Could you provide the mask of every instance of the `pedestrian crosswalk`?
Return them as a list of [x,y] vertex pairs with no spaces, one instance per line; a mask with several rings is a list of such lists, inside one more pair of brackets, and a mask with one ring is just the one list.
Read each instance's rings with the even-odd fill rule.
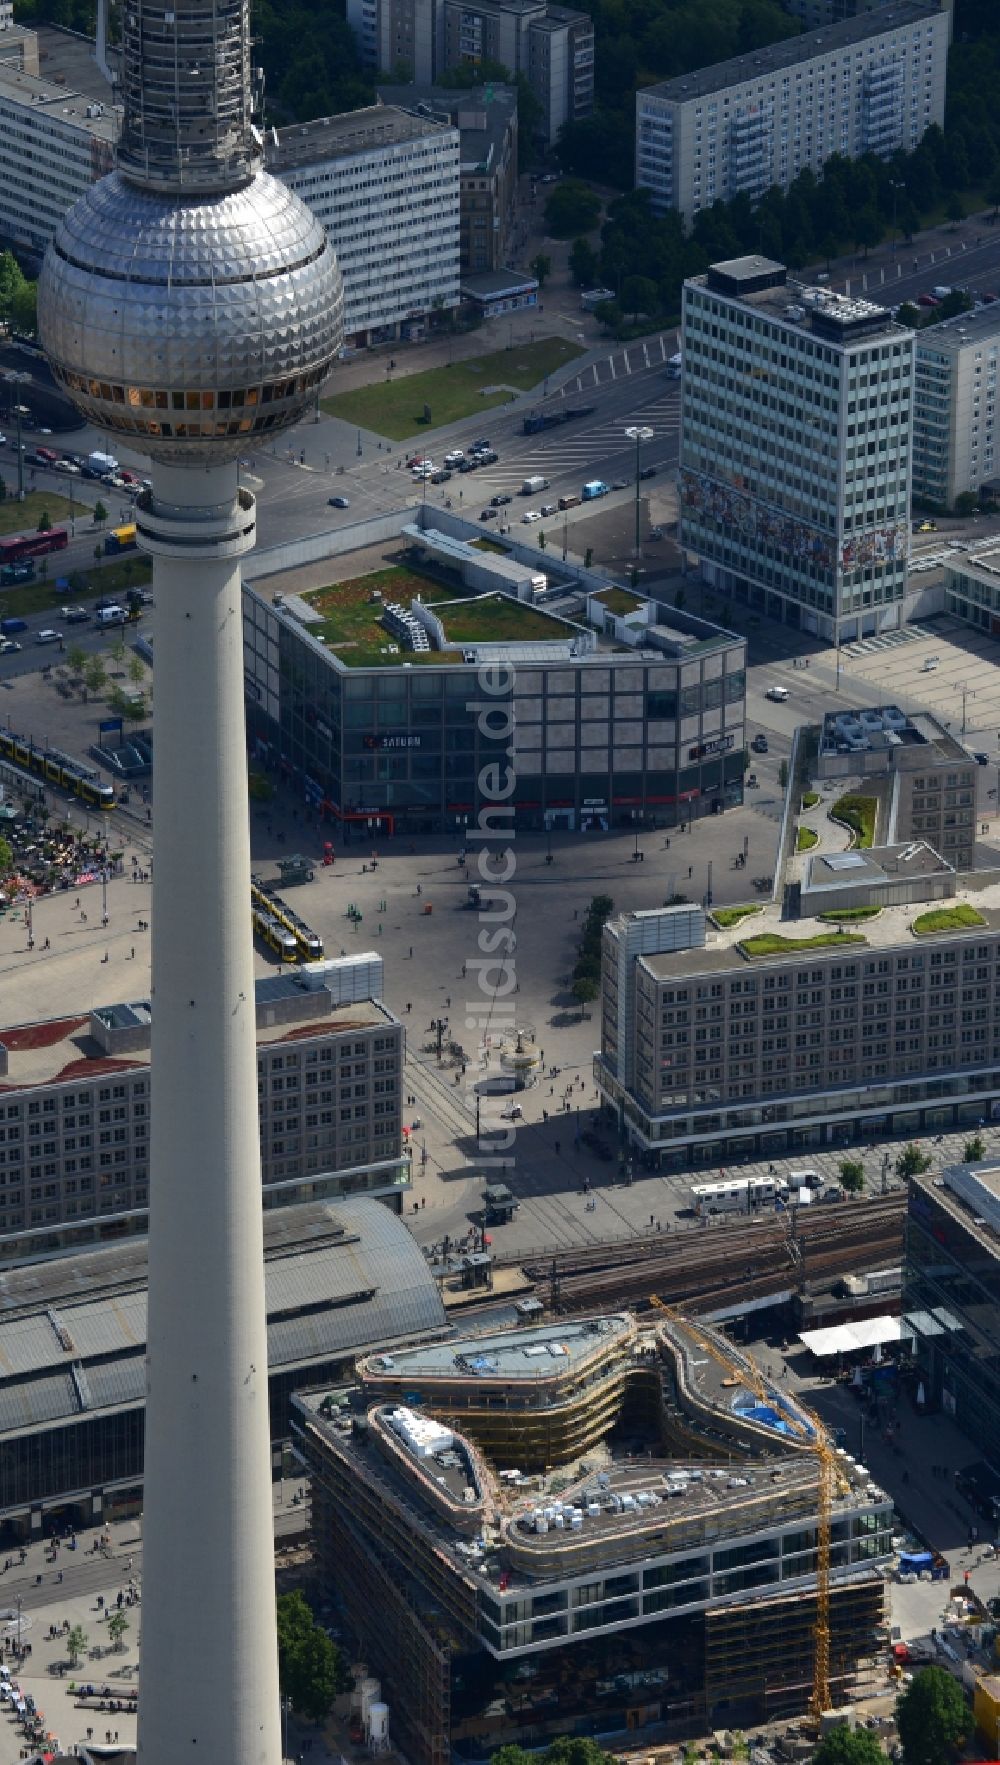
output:
[[[537,473],[553,479],[561,475],[579,473],[634,451],[634,444],[626,433],[637,417],[621,416],[610,421],[514,440],[505,448],[500,462],[488,470],[489,482],[500,489],[509,489],[530,474]],[[642,407],[639,420],[653,431],[652,439],[644,445],[655,453],[655,442],[668,442],[680,435],[680,389],[673,387],[670,392]]]

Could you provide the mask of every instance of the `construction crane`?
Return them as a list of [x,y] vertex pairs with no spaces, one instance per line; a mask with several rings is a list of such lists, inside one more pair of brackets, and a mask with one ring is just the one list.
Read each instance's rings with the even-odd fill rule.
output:
[[[782,1417],[797,1443],[813,1453],[817,1464],[818,1484],[816,1569],[816,1613],[814,1659],[810,1711],[816,1722],[830,1706],[830,1584],[832,1515],[835,1484],[838,1478],[836,1454],[817,1415],[798,1399],[796,1409],[782,1405]],[[760,1401],[773,1406],[774,1394],[749,1354],[736,1358],[732,1350],[727,1354],[712,1334],[653,1294],[648,1303],[672,1322],[683,1326],[727,1374],[722,1383],[731,1387],[744,1386]]]

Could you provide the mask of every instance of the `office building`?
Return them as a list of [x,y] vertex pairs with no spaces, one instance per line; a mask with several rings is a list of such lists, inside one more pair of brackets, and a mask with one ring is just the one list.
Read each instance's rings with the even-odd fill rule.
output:
[[[986,1483],[997,1494],[996,1466],[1000,1466],[1000,1379],[997,1372],[1000,1346],[1000,1169],[990,1162],[942,1167],[939,1173],[910,1179],[905,1234],[903,1310],[928,1407],[952,1417],[993,1469]],[[993,1106],[982,1113],[995,1121],[998,1111]],[[994,1504],[990,1532],[1000,1515]]]
[[883,7],[639,90],[636,96],[636,184],[649,189],[656,212],[677,209],[688,223],[699,210],[743,195],[756,199],[771,185],[786,188],[803,169],[818,173],[830,155],[888,157],[896,151],[912,152],[930,125],[943,126],[951,11],[908,0],[893,0]]
[[[699,1732],[735,1719],[748,1725],[803,1709],[811,1694],[815,1654],[818,1485],[811,1427],[784,1390],[776,1399],[746,1358],[713,1331],[623,1314],[451,1341],[363,1360],[359,1386],[300,1392],[293,1400],[293,1442],[312,1479],[314,1549],[322,1585],[342,1600],[401,1747],[415,1765],[434,1765],[508,1744],[543,1746],[559,1736],[653,1730],[682,1722]],[[891,1557],[892,1506],[888,1497],[844,1454],[830,1515],[831,1686],[839,1702],[861,1691],[884,1630],[884,1567]]]
[[[742,1155],[770,1158],[887,1137],[901,1139],[974,1125],[1000,1107],[1000,884],[963,885],[950,866],[924,842],[915,838],[892,846],[808,853],[795,858],[784,879],[783,900],[726,927],[695,905],[615,917],[603,931],[601,1048],[594,1065],[596,1083],[637,1156],[654,1169],[726,1163]],[[853,924],[838,917],[854,907],[877,911]],[[836,939],[811,948],[810,939]]]
[[383,105],[282,129],[268,153],[268,168],[304,201],[326,229],[335,250],[344,281],[344,336],[349,343],[361,345],[421,336],[430,313],[456,307],[459,299],[459,132],[452,124]]
[[955,871],[970,871],[975,863],[977,766],[966,747],[929,713],[906,714],[896,705],[827,712],[820,730],[815,770],[816,781],[844,780],[844,788],[871,798],[875,811],[875,845],[904,845],[913,840],[925,842]]
[[[151,1007],[142,1001],[0,1030],[0,1075],[3,1123],[0,1127],[0,1262],[146,1229],[151,1131]],[[316,1197],[365,1193],[380,1196],[400,1212],[410,1170],[401,1150],[404,1028],[378,997],[357,998],[356,978],[382,963],[374,957],[355,962],[307,965],[294,974],[257,981],[257,1075],[261,1176],[269,1208]]]
[[987,539],[965,554],[949,553],[944,562],[944,610],[958,618],[993,636],[1000,636],[1000,541]]
[[[147,1339],[147,1241],[132,1238],[116,1245],[43,1261],[4,1274],[5,1310],[0,1326],[0,1526],[7,1545],[37,1537],[55,1520],[82,1528],[141,1512]],[[264,1263],[267,1306],[269,1431],[274,1473],[278,1475],[289,1430],[291,1391],[316,1380],[349,1377],[358,1354],[431,1341],[447,1331],[446,1316],[432,1273],[401,1220],[376,1201],[360,1196],[349,1201],[296,1205],[265,1216]],[[201,1454],[213,1451],[213,1417],[207,1412]]]
[[725,595],[733,595],[770,616],[838,642],[904,623],[910,520],[914,335],[875,303],[798,283],[779,262],[750,255],[723,263],[684,283],[682,329],[681,535],[684,545],[698,556],[703,577]]
[[0,235],[21,249],[41,253],[64,214],[88,187],[111,170],[114,163],[118,118],[103,102],[18,68],[14,61],[0,60]]
[[513,86],[491,85],[462,90],[432,87],[379,87],[379,99],[385,104],[455,126],[459,132],[460,207],[459,212],[460,267],[463,273],[498,271],[509,261],[515,217],[518,167],[518,129],[517,92]]
[[891,0],[786,0],[785,10],[800,21],[805,31],[812,32],[883,9]]
[[954,317],[917,334],[913,418],[913,494],[918,501],[942,509],[952,509],[959,494],[977,494],[982,483],[995,477],[1000,469],[1000,430],[997,425],[997,374],[1000,351],[1000,302]]
[[[745,696],[745,640],[666,605],[592,579],[589,590],[545,554],[548,576],[538,571],[538,548],[505,538],[507,557],[485,552],[434,527],[428,509],[426,527],[410,526],[410,567],[402,577],[399,602],[385,600],[383,577],[359,598],[366,579],[353,573],[350,557],[337,559],[332,571],[346,580],[319,591],[267,599],[255,589],[245,591],[245,672],[249,739],[260,759],[290,769],[308,799],[348,828],[450,832],[475,820],[486,802],[494,762],[507,768],[509,744],[514,743],[513,790],[501,799],[519,827],[598,829],[653,820],[669,827],[742,800]],[[481,668],[499,671],[489,693],[498,718],[482,717]],[[361,625],[357,611],[367,603],[371,618]],[[283,585],[279,575],[268,580],[269,594]]]

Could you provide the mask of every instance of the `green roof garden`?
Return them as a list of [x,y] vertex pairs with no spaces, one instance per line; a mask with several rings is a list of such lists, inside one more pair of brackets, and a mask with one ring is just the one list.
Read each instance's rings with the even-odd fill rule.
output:
[[460,652],[434,649],[416,652],[406,649],[381,622],[383,607],[388,601],[407,608],[418,598],[440,618],[446,642],[460,644],[542,642],[565,641],[571,634],[566,623],[505,595],[494,592],[476,596],[407,567],[390,566],[358,578],[303,592],[299,598],[323,617],[321,621],[303,626],[348,668],[398,667],[404,664],[450,666],[462,660]]

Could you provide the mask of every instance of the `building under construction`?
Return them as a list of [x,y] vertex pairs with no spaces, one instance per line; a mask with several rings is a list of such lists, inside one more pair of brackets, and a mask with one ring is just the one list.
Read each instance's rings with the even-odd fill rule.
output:
[[832,1703],[855,1696],[885,1641],[884,1569],[891,1557],[892,1502],[862,1467],[817,1436],[815,1419],[719,1335],[671,1316],[639,1321],[623,1314],[368,1357],[353,1388],[304,1392],[294,1399],[293,1435],[312,1477],[315,1549],[329,1591],[341,1598],[370,1672],[378,1676],[398,1741],[415,1765],[482,1759],[503,1743],[539,1746],[560,1733],[607,1735],[640,1730],[648,1739],[757,1722],[802,1711],[814,1696],[818,1632],[822,1634]]

